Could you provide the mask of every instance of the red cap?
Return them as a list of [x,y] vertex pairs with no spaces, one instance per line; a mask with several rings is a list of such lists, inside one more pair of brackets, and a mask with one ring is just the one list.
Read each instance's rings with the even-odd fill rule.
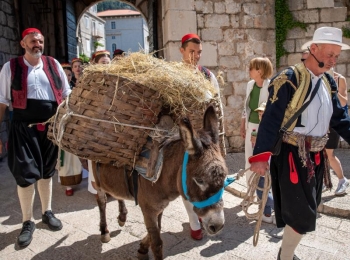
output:
[[193,38],[200,40],[199,36],[197,34],[189,33],[191,34],[187,34],[182,37],[182,44],[190,39],[194,39]]
[[67,68],[71,68],[71,65],[68,63],[61,63],[61,65],[63,69]]
[[92,56],[92,60],[94,60],[96,56],[103,54],[105,54],[109,56],[110,56],[110,52],[106,50],[99,50],[101,51],[96,51]]
[[71,61],[72,66],[74,62],[81,62],[83,65],[83,60],[80,58],[73,58]]
[[42,34],[39,29],[35,28],[29,28],[25,29],[22,33],[22,39],[27,35],[31,33],[35,33]]
[[116,49],[113,54],[114,56],[117,55],[121,55],[125,52],[124,51],[120,49]]

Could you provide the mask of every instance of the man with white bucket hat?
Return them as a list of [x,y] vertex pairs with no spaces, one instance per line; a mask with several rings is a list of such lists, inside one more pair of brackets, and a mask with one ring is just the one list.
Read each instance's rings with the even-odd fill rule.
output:
[[303,50],[308,49],[310,54],[303,63],[297,64],[286,69],[273,78],[270,84],[270,92],[266,108],[260,125],[253,156],[249,158],[253,172],[263,175],[270,170],[277,227],[284,227],[284,231],[282,243],[277,259],[287,260],[300,259],[293,254],[303,235],[315,230],[316,224],[317,208],[321,200],[322,187],[323,181],[328,188],[332,187],[327,159],[324,147],[328,139],[327,134],[329,125],[350,144],[350,119],[341,106],[337,94],[337,88],[334,79],[325,72],[334,66],[342,50],[349,50],[350,46],[342,42],[342,32],[339,28],[323,27],[316,30],[312,40],[302,46]]

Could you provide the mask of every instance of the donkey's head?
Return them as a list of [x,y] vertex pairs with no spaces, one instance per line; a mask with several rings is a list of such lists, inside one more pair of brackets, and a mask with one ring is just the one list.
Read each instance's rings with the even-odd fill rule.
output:
[[213,107],[209,106],[205,113],[203,123],[203,129],[197,132],[194,131],[188,119],[183,119],[180,125],[180,134],[186,149],[182,170],[182,186],[185,197],[193,204],[194,210],[201,219],[204,227],[208,234],[215,234],[223,228],[224,224],[223,202],[222,197],[225,182],[228,171],[225,161],[220,152],[219,141],[218,119]]

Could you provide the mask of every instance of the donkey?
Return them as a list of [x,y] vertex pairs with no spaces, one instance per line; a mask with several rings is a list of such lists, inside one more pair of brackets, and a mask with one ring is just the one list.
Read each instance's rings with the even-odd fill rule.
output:
[[[175,200],[180,194],[194,205],[194,210],[201,219],[204,229],[209,235],[213,235],[221,231],[224,225],[224,219],[222,194],[227,181],[226,177],[228,172],[225,160],[221,154],[219,144],[218,118],[213,107],[209,106],[204,114],[203,128],[197,132],[193,130],[190,121],[185,117],[179,124],[179,136],[167,138],[162,145],[164,158],[161,175],[155,184],[138,175],[138,193],[136,197],[141,208],[148,234],[141,241],[138,253],[138,259],[148,259],[148,251],[150,246],[155,259],[163,259],[162,247],[163,243],[160,236],[162,215],[164,210],[168,205],[170,201]],[[106,220],[106,192],[119,200],[127,199],[134,200],[133,183],[129,174],[124,174],[124,168],[117,168],[111,165],[103,164],[97,167],[97,163],[93,163],[93,168],[98,193],[97,200],[100,212],[100,220],[101,242],[108,242],[110,238]],[[123,218],[122,222],[126,220],[126,208],[122,201],[118,201]]]

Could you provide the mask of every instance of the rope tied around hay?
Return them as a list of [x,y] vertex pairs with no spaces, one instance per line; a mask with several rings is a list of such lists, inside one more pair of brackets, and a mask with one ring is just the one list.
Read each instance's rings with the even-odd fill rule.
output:
[[[243,212],[244,212],[247,219],[252,219],[257,221],[254,231],[253,241],[253,245],[256,246],[258,242],[259,237],[259,233],[261,226],[263,212],[266,204],[268,195],[271,185],[271,177],[269,172],[265,172],[265,177],[264,188],[258,187],[259,180],[262,176],[254,172],[253,172],[248,181],[249,183],[247,192],[241,203]],[[252,204],[258,205],[259,209],[256,213],[248,213],[248,209]],[[237,174],[237,180],[245,174],[250,169],[248,168],[244,170],[242,168]],[[255,196],[257,190],[262,191],[262,200]],[[257,198],[257,200],[254,199]]]

